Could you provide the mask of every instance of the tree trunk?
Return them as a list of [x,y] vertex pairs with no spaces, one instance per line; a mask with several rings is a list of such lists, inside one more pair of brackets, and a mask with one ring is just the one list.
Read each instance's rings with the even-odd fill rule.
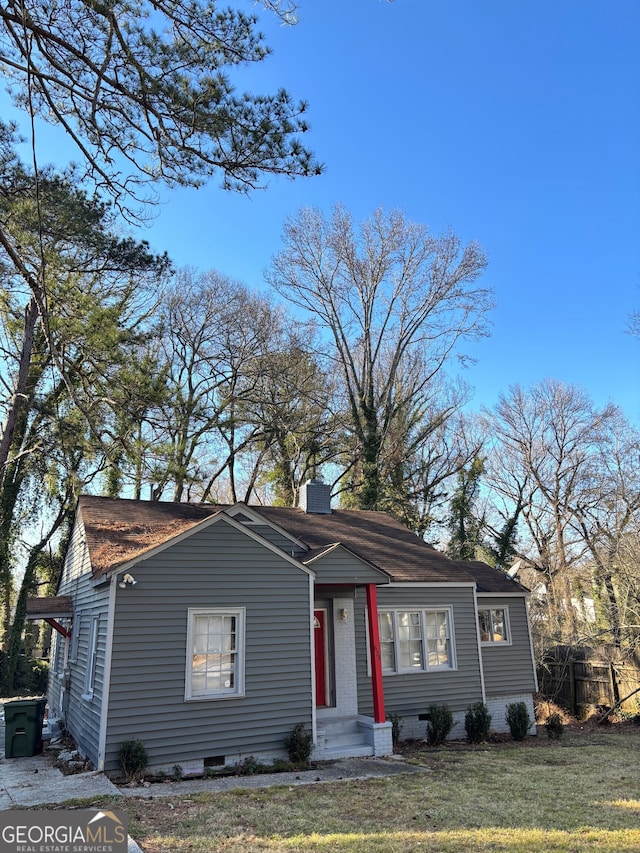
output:
[[19,367],[15,385],[0,439],[0,482],[3,480],[16,427],[21,414],[27,403],[27,392],[35,330],[39,315],[37,302],[34,296],[32,296],[25,310],[25,321],[22,347],[19,360]]
[[358,497],[359,508],[365,510],[377,510],[381,497],[382,487],[379,464],[381,445],[381,439],[376,412],[372,401],[361,401],[361,413],[363,424],[363,437],[364,441],[362,455],[362,470],[363,482]]
[[613,639],[613,643],[617,648],[621,647],[622,634],[620,620],[620,613],[613,581],[612,575],[610,571],[603,572],[603,581],[607,595],[611,628]]

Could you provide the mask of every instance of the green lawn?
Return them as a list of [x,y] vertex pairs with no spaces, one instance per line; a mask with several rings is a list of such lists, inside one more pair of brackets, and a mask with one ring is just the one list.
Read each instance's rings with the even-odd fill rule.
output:
[[640,727],[617,727],[569,732],[561,741],[549,741],[544,733],[523,743],[490,744],[477,747],[450,744],[438,750],[415,750],[410,757],[428,768],[427,773],[360,782],[344,782],[292,788],[287,787],[179,797],[156,801],[136,799],[111,804],[129,811],[131,833],[147,853],[194,851],[335,851],[353,853],[373,851],[423,851],[449,853],[476,851],[517,853],[579,853],[596,850],[600,853],[637,853],[640,849]]

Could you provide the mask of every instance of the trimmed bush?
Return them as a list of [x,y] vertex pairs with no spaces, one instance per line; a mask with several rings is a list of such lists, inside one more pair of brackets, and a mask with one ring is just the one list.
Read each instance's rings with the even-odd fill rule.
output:
[[516,702],[508,705],[506,710],[505,719],[508,725],[513,739],[520,742],[526,738],[532,721],[525,702]]
[[300,768],[308,766],[310,757],[314,747],[312,735],[305,730],[304,724],[298,723],[294,728],[290,735],[285,738],[284,743],[290,760],[293,765]]
[[560,739],[564,732],[564,725],[561,716],[557,713],[552,713],[547,719],[545,723],[545,727],[548,737],[552,739]]
[[397,713],[393,712],[387,715],[387,721],[392,723],[392,742],[394,746],[399,744],[401,732],[403,728],[403,722],[401,717]]
[[468,707],[465,716],[465,730],[467,734],[467,738],[470,743],[480,743],[488,738],[492,716],[489,712],[487,707],[484,703],[480,702]]
[[453,726],[453,717],[452,713],[447,705],[430,704],[428,708],[429,719],[427,723],[426,732],[428,744],[432,746],[438,746],[443,744],[448,736]]
[[122,743],[120,748],[119,757],[120,766],[127,781],[138,781],[142,779],[148,763],[148,758],[146,750],[141,740],[129,740]]

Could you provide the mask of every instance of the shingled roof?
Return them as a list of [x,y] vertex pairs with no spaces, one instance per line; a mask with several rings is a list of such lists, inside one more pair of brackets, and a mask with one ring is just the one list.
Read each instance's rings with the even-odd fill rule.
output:
[[[336,510],[328,514],[305,513],[301,509],[253,506],[252,510],[289,533],[314,552],[333,544],[341,544],[363,559],[387,573],[393,582],[475,582],[479,592],[519,592],[523,588],[503,573],[483,563],[454,561],[427,544],[410,530],[387,514],[373,511]],[[97,575],[111,571],[193,527],[229,507],[210,504],[166,503],[82,496],[79,501],[93,573]]]
[[476,582],[479,592],[518,592],[524,589],[505,574],[479,561],[468,562],[452,560],[431,546],[400,522],[384,512],[357,510],[336,510],[328,514],[309,514],[298,509],[275,507],[252,507],[260,514],[289,532],[313,550],[331,543],[339,543],[388,574],[393,582]]

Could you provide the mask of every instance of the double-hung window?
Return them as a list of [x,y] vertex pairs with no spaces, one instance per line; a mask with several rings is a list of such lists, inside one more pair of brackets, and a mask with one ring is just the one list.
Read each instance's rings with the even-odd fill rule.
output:
[[508,608],[479,608],[478,611],[480,637],[482,644],[510,644],[511,640],[509,627]]
[[187,650],[185,699],[192,700],[241,696],[244,692],[244,609],[231,610],[189,608],[188,613]]
[[456,668],[452,638],[452,617],[451,608],[439,609],[409,610],[385,610],[379,612],[379,623],[382,669],[384,673],[409,673]]

